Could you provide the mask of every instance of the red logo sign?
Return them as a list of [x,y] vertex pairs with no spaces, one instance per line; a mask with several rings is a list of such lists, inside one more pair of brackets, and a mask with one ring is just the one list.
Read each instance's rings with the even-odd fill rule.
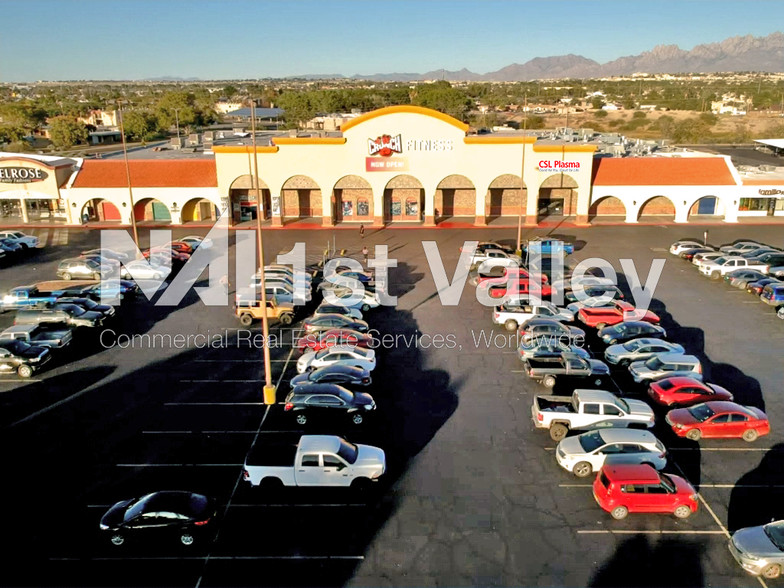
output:
[[368,148],[370,156],[379,155],[383,157],[388,157],[395,153],[402,153],[402,140],[401,135],[392,136],[387,134],[378,137],[374,140],[368,138]]

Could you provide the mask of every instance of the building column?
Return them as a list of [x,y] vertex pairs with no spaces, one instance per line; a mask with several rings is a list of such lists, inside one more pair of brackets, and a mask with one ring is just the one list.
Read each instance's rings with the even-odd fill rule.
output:
[[639,208],[636,202],[634,202],[630,205],[626,204],[626,215],[625,222],[629,224],[635,224],[638,222]]
[[539,221],[538,216],[538,209],[539,187],[538,184],[532,195],[526,188],[526,209],[525,226],[537,226]]
[[373,227],[384,227],[384,197],[385,189],[382,185],[380,189],[373,187]]
[[724,209],[724,217],[723,222],[730,223],[738,223],[738,205],[739,199],[736,197],[732,197],[734,198],[721,199],[721,202]]
[[475,211],[475,219],[474,226],[486,226],[487,222],[485,206],[485,202],[487,197],[486,191],[480,199],[479,190],[475,190],[476,194]]
[[688,214],[690,206],[685,200],[682,205],[676,207],[675,215],[674,220],[675,223],[688,223]]
[[322,193],[322,226],[329,227],[334,226],[333,211],[333,198],[335,198],[335,193],[333,189],[328,196]]
[[24,223],[25,224],[29,223],[29,218],[27,212],[26,205],[26,201],[25,199],[21,199],[19,200],[20,204],[20,212],[23,224]]
[[434,200],[435,194],[425,191],[424,214],[424,226],[435,226]]
[[590,226],[589,216],[591,196],[591,190],[589,185],[588,190],[578,189],[577,207],[576,224],[579,226]]

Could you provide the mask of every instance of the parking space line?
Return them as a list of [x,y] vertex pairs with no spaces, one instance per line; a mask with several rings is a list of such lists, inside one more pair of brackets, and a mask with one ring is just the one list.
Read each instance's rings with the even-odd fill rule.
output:
[[265,381],[258,379],[239,379],[235,380],[225,379],[202,379],[194,380],[184,379],[179,381],[182,383],[259,383]]
[[278,503],[271,504],[234,504],[230,505],[230,508],[294,508],[303,507],[301,508],[336,507],[366,507],[368,504],[360,503]]
[[663,535],[668,535],[672,534],[679,535],[723,535],[724,533],[718,530],[615,530],[611,529],[591,530],[584,530],[577,530],[577,534],[640,534]]
[[[716,484],[704,483],[699,485],[700,489],[705,488],[714,488],[718,489],[727,488],[767,488],[771,489],[776,488],[784,488],[784,485],[778,484]],[[591,488],[593,484],[559,484],[558,487],[569,488]]]
[[[206,561],[207,559],[218,560],[290,560],[294,561],[299,560],[363,560],[366,558],[362,555],[287,555],[269,555],[265,556],[150,556],[94,557],[88,560],[93,561],[202,561]],[[85,561],[85,558],[75,557],[50,557],[47,561]]]
[[264,406],[264,402],[171,402],[169,403],[165,403],[164,406]]
[[680,448],[668,448],[668,452],[679,451],[720,451],[757,452],[780,451],[784,451],[784,447],[780,448],[749,447],[747,448],[717,448],[695,447],[684,447]]
[[142,468],[147,467],[243,467],[244,464],[240,463],[229,464],[223,463],[176,463],[117,463],[116,467]]
[[142,434],[158,434],[162,435],[171,434],[177,435],[178,434],[249,434],[255,434],[257,431],[247,430],[230,430],[198,431],[170,431],[160,430],[158,431],[142,431]]

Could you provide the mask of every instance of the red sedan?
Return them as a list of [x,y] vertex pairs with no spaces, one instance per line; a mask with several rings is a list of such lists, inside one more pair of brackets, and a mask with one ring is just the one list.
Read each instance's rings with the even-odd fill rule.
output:
[[171,257],[173,262],[179,262],[183,263],[187,262],[190,257],[189,254],[166,248],[156,248],[151,250],[147,249],[143,250],[142,253],[145,258],[149,259],[151,253],[154,255],[160,255],[165,258],[169,254]]
[[172,241],[169,245],[172,250],[176,251],[190,255],[194,252],[192,246],[187,243],[180,241]]
[[666,406],[688,406],[709,401],[733,401],[733,395],[726,389],[718,385],[705,383],[689,377],[670,377],[650,383],[648,393],[652,400],[658,404]]
[[330,347],[338,345],[367,348],[372,346],[373,340],[373,336],[349,329],[333,329],[324,332],[305,335],[298,340],[297,345],[299,352],[303,353],[308,350],[318,351]]
[[[526,280],[530,277],[530,273],[526,269],[514,267],[516,268],[505,268],[502,276],[480,276],[478,280],[478,284],[488,281],[496,285],[503,285],[508,279],[513,281],[517,279],[521,281]],[[548,276],[540,272],[539,277],[542,284],[548,283]]]
[[743,406],[733,402],[723,401],[712,401],[685,408],[671,410],[666,417],[666,421],[677,435],[695,441],[703,438],[741,438],[749,442],[755,441],[758,437],[770,433],[770,427],[768,419],[764,412],[754,407]]

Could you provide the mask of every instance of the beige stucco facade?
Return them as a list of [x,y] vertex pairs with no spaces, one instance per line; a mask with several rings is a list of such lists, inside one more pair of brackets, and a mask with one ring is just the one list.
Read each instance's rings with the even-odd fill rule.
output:
[[71,224],[71,211],[67,205],[67,199],[63,192],[69,180],[77,169],[77,160],[53,157],[38,157],[10,156],[0,158],[0,201],[3,207],[2,216],[17,216],[22,223],[32,222],[34,216]]
[[[399,106],[376,110],[352,120],[343,126],[342,137],[320,138],[275,137],[273,146],[257,147],[255,162],[252,146],[215,146],[219,197],[234,203],[238,185],[246,188],[257,164],[260,190],[269,190],[269,203],[265,203],[274,224],[282,224],[287,218],[320,217],[324,225],[354,221],[381,225],[391,222],[403,221],[433,225],[437,216],[473,216],[475,224],[482,225],[494,214],[523,214],[527,224],[537,224],[541,201],[563,200],[563,214],[575,216],[580,220],[587,219],[594,146],[534,144],[536,138],[519,136],[503,137],[468,136],[468,125],[436,111],[412,106]],[[521,169],[525,188],[523,203],[519,195]]]

